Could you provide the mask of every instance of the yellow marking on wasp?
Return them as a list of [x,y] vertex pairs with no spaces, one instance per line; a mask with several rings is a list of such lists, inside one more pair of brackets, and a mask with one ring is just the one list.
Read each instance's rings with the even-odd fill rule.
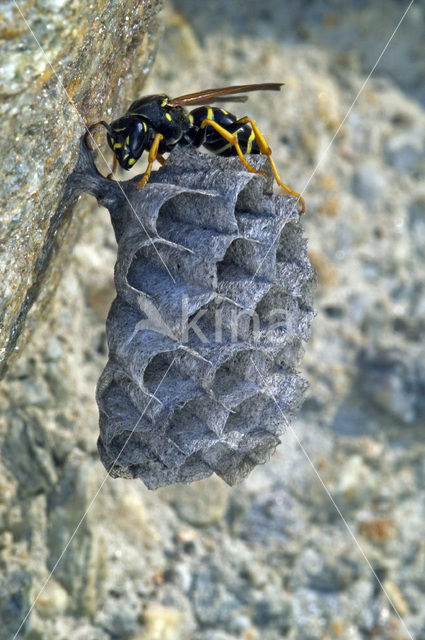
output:
[[112,130],[115,132],[121,132],[125,130],[125,128],[116,128]]
[[226,143],[225,145],[217,150],[213,150],[214,153],[218,155],[232,146],[230,143]]
[[166,113],[165,116],[167,119],[167,120],[172,121],[172,116],[168,113]]
[[129,155],[127,152],[123,157],[124,160],[129,157]]
[[[214,153],[218,155],[232,146],[233,145],[229,142],[222,147],[217,150],[212,150],[213,152]],[[237,138],[239,133],[244,130],[243,129],[241,126],[241,128],[236,130],[233,135]]]
[[207,118],[211,120],[214,120],[213,108],[209,107],[207,109]]
[[136,160],[135,158],[131,158],[128,162],[129,165],[131,166],[135,164]]
[[189,114],[188,117],[191,124],[193,125],[194,119],[193,115],[191,114]]
[[125,140],[126,145],[129,145],[130,141],[129,136],[127,136]]
[[255,135],[254,130],[252,130],[249,136],[247,143],[246,153],[249,154],[251,153],[252,147],[253,142],[255,138]]
[[228,111],[224,109],[220,109],[223,114],[227,115],[229,113]]
[[163,107],[167,105],[168,103],[168,98],[165,98],[161,103],[161,105],[159,106]]
[[122,148],[122,143],[114,143],[113,145],[113,149],[117,149]]
[[145,122],[142,120],[142,124],[145,132],[147,130],[147,126]]

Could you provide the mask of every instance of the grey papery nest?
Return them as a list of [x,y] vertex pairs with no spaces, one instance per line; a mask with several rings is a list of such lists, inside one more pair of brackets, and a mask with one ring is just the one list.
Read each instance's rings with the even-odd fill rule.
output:
[[[117,293],[107,320],[109,359],[96,388],[101,421],[98,445],[101,460],[113,477],[139,478],[151,489],[172,483],[198,480],[215,473],[232,485],[247,475],[255,465],[265,462],[278,445],[287,420],[299,408],[306,384],[295,371],[303,352],[302,341],[308,339],[313,314],[312,304],[315,276],[307,255],[295,199],[272,193],[272,176],[263,177],[246,171],[238,158],[220,158],[190,150],[174,149],[166,163],[141,190],[134,187],[139,178],[119,183],[103,178],[96,169],[87,148],[82,144],[79,161],[67,187],[75,192],[89,192],[109,209],[118,244],[115,282]],[[267,171],[268,164],[265,156],[250,156],[252,165]]]

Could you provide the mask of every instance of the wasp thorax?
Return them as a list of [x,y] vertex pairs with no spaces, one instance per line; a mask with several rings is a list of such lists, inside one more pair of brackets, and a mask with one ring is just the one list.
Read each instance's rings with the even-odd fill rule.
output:
[[121,167],[127,170],[131,168],[140,157],[145,149],[149,148],[149,141],[148,128],[144,120],[131,117],[123,117],[111,123],[107,135],[108,144],[113,151]]

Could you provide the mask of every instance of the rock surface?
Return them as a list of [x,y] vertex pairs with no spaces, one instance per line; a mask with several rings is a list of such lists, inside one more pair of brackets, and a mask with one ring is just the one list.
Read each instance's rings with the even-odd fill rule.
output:
[[[338,640],[402,640],[423,638],[425,626],[424,544],[425,451],[423,435],[424,305],[425,169],[420,158],[413,169],[396,167],[388,153],[400,133],[425,130],[423,64],[424,6],[416,1],[304,192],[308,210],[302,221],[319,279],[313,335],[304,356],[301,374],[311,384],[305,404],[274,457],[237,486],[220,493],[213,477],[198,484],[148,491],[138,480],[106,479],[96,449],[98,413],[94,395],[96,381],[106,362],[105,320],[114,295],[113,272],[117,247],[105,208],[84,219],[83,230],[44,324],[35,332],[30,349],[15,364],[1,387],[0,552],[1,575],[0,618],[8,623],[3,640],[10,640],[44,582],[71,527],[90,508],[79,537],[68,546],[74,562],[52,577],[68,596],[54,586],[33,610],[22,638],[38,639],[109,640],[114,637],[143,640],[157,636],[171,640]],[[252,95],[245,105],[228,105],[229,110],[256,118],[271,145],[282,179],[297,191],[303,189],[408,4],[395,1],[269,3],[179,0],[176,10],[168,9],[166,36],[145,92],[177,95],[206,87],[269,80],[286,82],[282,95]],[[395,613],[298,443],[302,444],[408,629]],[[90,606],[88,613],[77,592],[81,584]]]
[[156,20],[159,2],[155,0],[127,2],[57,2],[2,3],[0,35],[1,42],[0,65],[3,72],[0,83],[1,145],[5,152],[1,156],[0,172],[2,176],[1,212],[0,305],[0,377],[4,374],[8,358],[24,345],[29,334],[41,319],[75,243],[81,226],[81,216],[71,221],[71,212],[61,200],[63,183],[75,163],[78,141],[86,124],[117,115],[126,97],[139,91],[148,73],[156,46],[158,26]]

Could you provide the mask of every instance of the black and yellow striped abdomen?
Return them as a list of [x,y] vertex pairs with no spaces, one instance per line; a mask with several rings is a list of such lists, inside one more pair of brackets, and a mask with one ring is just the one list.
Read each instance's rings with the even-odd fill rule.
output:
[[[207,119],[214,121],[230,133],[237,136],[238,142],[243,153],[250,154],[259,154],[260,151],[256,142],[254,133],[249,123],[240,124],[236,116],[221,108],[202,106],[191,111],[188,116],[194,133],[199,130],[203,121]],[[215,154],[222,156],[232,156],[237,155],[236,149],[226,140],[211,126],[205,127],[205,140],[202,145]]]

